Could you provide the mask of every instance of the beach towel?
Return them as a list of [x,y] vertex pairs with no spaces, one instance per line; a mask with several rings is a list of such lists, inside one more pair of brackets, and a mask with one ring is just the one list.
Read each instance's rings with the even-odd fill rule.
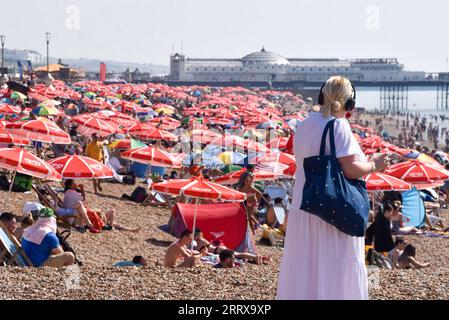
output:
[[57,229],[57,223],[54,217],[48,218],[39,218],[36,223],[31,226],[24,231],[23,238],[30,242],[31,242],[37,245],[40,245],[45,237],[49,233],[55,233],[56,235]]
[[440,238],[449,239],[449,232],[437,231],[426,231],[422,234],[419,235],[422,237]]

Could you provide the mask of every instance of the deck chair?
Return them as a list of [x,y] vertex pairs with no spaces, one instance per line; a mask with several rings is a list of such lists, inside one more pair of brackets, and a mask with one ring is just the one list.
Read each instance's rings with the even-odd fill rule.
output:
[[280,225],[283,225],[285,222],[285,211],[284,207],[275,205],[273,207],[275,214],[277,220]]
[[154,191],[150,189],[151,185],[153,182],[149,179],[147,180],[148,190],[148,195],[146,199],[142,202],[142,205],[158,206],[167,207],[171,210],[173,206],[172,207],[171,201],[176,197],[171,197],[167,199],[164,195],[158,192]]
[[[33,184],[32,189],[37,193],[39,200],[41,204],[49,208],[53,209],[57,219],[58,224],[63,228],[70,229],[74,224],[76,217],[75,215],[71,215],[62,217],[63,216],[58,215],[57,207],[63,207],[63,202],[55,191],[51,187],[47,185],[43,185],[39,186]],[[69,220],[73,219],[73,221]]]
[[5,261],[7,266],[32,267],[33,265],[21,246],[18,240],[12,235],[10,233],[2,222],[0,222],[0,262]]
[[276,185],[270,185],[265,188],[264,193],[268,194],[272,200],[279,198],[283,199],[283,203],[288,210],[290,206],[290,203],[286,188],[282,186]]

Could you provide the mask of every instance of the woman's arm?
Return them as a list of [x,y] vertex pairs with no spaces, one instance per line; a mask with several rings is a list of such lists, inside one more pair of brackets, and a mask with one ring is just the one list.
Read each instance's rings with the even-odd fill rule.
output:
[[387,153],[375,158],[370,162],[366,163],[365,162],[357,161],[355,155],[350,156],[341,158],[338,159],[340,165],[343,172],[348,179],[359,179],[368,175],[375,172],[380,172],[384,171],[387,166]]

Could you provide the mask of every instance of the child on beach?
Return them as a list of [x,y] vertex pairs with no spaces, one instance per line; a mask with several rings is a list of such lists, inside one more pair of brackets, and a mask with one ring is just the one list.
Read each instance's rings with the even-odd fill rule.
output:
[[415,258],[416,254],[416,248],[412,245],[410,244],[405,247],[403,252],[399,257],[397,262],[400,269],[418,269],[425,268],[430,266],[430,263],[422,263],[418,262]]
[[390,260],[394,268],[397,268],[398,266],[397,261],[398,263],[399,256],[402,254],[404,250],[407,245],[407,243],[402,236],[399,236],[395,238],[395,245],[394,249],[389,252],[388,257]]

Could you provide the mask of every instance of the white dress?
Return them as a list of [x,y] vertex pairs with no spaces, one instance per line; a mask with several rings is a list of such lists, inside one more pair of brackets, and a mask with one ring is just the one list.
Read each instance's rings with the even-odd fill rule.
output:
[[[284,252],[280,268],[277,298],[281,300],[353,300],[368,299],[368,288],[364,252],[364,238],[354,237],[349,236],[339,231],[333,226],[313,215],[299,209],[301,205],[305,176],[303,165],[304,158],[318,155],[323,131],[326,124],[330,118],[326,119],[321,113],[312,113],[309,118],[299,124],[295,135],[294,148],[297,165],[296,180],[292,204],[288,216],[288,221]],[[348,121],[344,119],[337,119],[334,127],[337,158],[355,155],[361,161],[366,161],[365,157],[353,135]],[[327,139],[326,154],[330,154],[329,139]]]

